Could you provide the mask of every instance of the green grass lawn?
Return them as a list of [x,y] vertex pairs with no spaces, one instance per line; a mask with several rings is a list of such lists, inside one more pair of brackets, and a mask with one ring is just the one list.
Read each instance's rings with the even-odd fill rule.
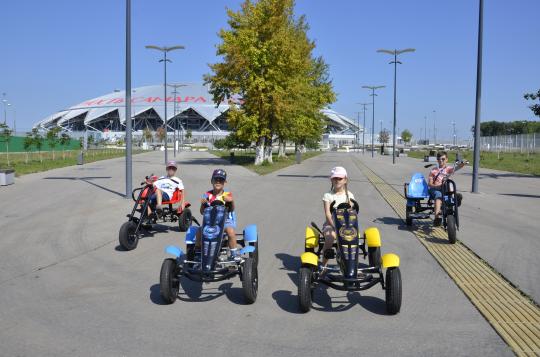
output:
[[[239,152],[235,152],[234,164],[243,166],[261,175],[264,175],[286,167],[296,163],[294,153],[287,153],[287,158],[278,158],[277,154],[273,154],[273,164],[265,163],[261,165],[254,165],[255,153],[253,152]],[[226,150],[220,151],[214,149],[211,153],[219,157],[229,160],[230,158],[230,151]],[[311,158],[321,154],[321,151],[309,151],[302,154],[302,160]]]
[[[40,154],[36,152],[27,153],[9,153],[10,165],[7,164],[7,157],[5,153],[0,153],[0,169],[10,168],[15,170],[16,176],[39,172],[57,168],[76,165],[77,163],[77,156],[80,150],[72,150],[74,151],[56,152],[53,161],[53,152],[43,152]],[[125,156],[125,150],[119,149],[93,149],[87,151],[84,157],[84,162],[87,163]],[[134,149],[133,154],[137,154],[143,151]]]
[[[512,172],[530,174],[540,176],[540,154],[536,153],[526,154],[506,152],[500,152],[499,154],[495,152],[481,152],[480,163],[480,167],[485,168]],[[407,156],[422,159],[429,153],[426,151],[410,151]],[[473,151],[462,151],[463,158],[473,163]],[[454,162],[456,152],[449,151],[449,161]]]

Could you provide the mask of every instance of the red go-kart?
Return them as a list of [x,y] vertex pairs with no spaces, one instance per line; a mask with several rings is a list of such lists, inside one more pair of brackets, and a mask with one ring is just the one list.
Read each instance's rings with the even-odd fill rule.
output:
[[153,224],[164,222],[178,222],[179,230],[183,232],[187,231],[191,225],[193,220],[192,214],[190,208],[191,204],[185,200],[183,208],[180,204],[182,200],[183,191],[177,189],[169,201],[162,201],[163,210],[159,216],[154,208],[152,214],[148,217],[148,207],[150,203],[150,197],[155,193],[156,189],[153,183],[159,178],[153,174],[145,177],[145,181],[141,183],[141,187],[134,189],[132,193],[132,197],[134,204],[131,214],[127,214],[128,220],[121,227],[119,233],[119,245],[126,250],[132,250],[137,247],[138,241],[142,234],[141,229],[150,230]]

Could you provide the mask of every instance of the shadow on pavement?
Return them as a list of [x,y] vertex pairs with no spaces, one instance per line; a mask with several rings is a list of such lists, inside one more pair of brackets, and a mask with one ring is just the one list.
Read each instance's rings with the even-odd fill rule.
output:
[[[386,315],[385,302],[377,297],[367,296],[363,296],[358,292],[345,292],[345,296],[331,297],[328,293],[329,288],[321,283],[315,288],[313,296],[313,304],[312,309],[317,311],[334,312],[345,311],[350,309],[357,305],[361,306],[372,313]],[[298,303],[298,296],[292,292],[287,290],[278,290],[273,293],[272,297],[280,308],[286,312],[300,314]],[[283,267],[279,270],[286,270],[289,277],[293,283],[297,286],[298,275],[297,272],[301,265],[299,257],[294,256],[284,253],[279,253],[275,256],[281,260]]]
[[505,193],[501,193],[498,195],[512,196],[526,198],[540,198],[540,195],[524,194],[517,194]]
[[[479,173],[478,175],[479,179],[490,178],[494,179],[505,178],[523,178],[540,179],[540,176],[536,176],[528,174],[512,173]],[[467,176],[472,176],[472,173],[465,173],[462,175]]]
[[180,165],[210,165],[227,166],[231,166],[231,164],[228,160],[216,157],[214,158],[207,158],[191,159],[178,161],[179,166]]
[[107,176],[90,176],[88,177],[46,177],[43,179],[50,180],[65,180],[78,181],[82,181],[96,187],[118,196],[122,197],[126,196],[124,194],[106,187],[98,184],[94,182],[92,182],[92,180],[101,179],[110,179],[113,177]]

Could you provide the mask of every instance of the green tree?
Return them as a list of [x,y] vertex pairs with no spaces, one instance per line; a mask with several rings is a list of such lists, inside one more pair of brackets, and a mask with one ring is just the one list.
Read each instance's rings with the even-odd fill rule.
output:
[[403,142],[408,143],[406,144],[410,143],[413,135],[412,134],[408,129],[404,129],[401,134],[401,139],[402,137]]
[[[211,91],[217,104],[236,95],[243,99],[232,106],[228,113],[228,125],[244,141],[255,142],[256,148],[255,164],[259,165],[266,161],[271,162],[273,141],[276,136],[282,144],[287,140],[291,140],[291,127],[296,120],[299,128],[308,118],[317,123],[307,126],[315,128],[322,128],[314,106],[323,107],[320,103],[329,104],[327,99],[321,100],[316,98],[317,92],[312,89],[317,60],[312,58],[311,53],[315,44],[307,39],[307,25],[304,18],[295,19],[293,12],[294,8],[294,0],[262,0],[255,2],[247,0],[242,3],[240,11],[227,10],[229,28],[221,30],[219,34],[222,42],[217,46],[217,55],[223,58],[222,62],[211,65],[212,75],[205,76],[205,81],[211,85]],[[333,101],[333,92],[328,97]]]
[[53,159],[54,161],[55,159],[55,148],[58,143],[59,138],[58,137],[59,132],[61,131],[61,127],[55,127],[47,132],[46,137],[47,142],[49,147],[52,149]]
[[153,139],[153,135],[152,132],[149,127],[145,127],[147,128],[143,129],[143,137],[146,143],[147,143]]
[[[536,92],[538,93],[528,93],[524,94],[524,98],[527,100],[531,100],[534,101],[538,99],[540,100],[540,89]],[[532,105],[528,107],[533,111],[534,115],[540,117],[540,104],[532,104]]]
[[66,133],[65,132],[61,134],[58,141],[62,148],[62,152],[63,160],[65,160],[65,149],[68,144],[69,146],[69,144],[71,140],[70,136]]
[[27,132],[23,142],[23,147],[26,153],[25,163],[28,164],[28,158],[29,154],[28,154],[34,144],[34,142],[33,137],[31,132]]
[[214,146],[219,149],[228,149],[228,150],[236,148],[246,149],[250,146],[251,142],[247,141],[244,141],[240,138],[233,132],[226,136],[225,138],[216,140],[214,142]]
[[7,124],[1,123],[0,126],[0,141],[4,142],[6,146],[6,151],[7,165],[10,166],[9,149],[9,143],[10,143],[13,131],[11,130]]
[[192,138],[192,130],[190,129],[189,128],[186,132],[185,137],[187,141],[190,141]]
[[40,132],[39,132],[37,128],[33,128],[35,129],[32,129],[32,140],[34,145],[38,151],[40,160],[40,162],[43,162],[42,158],[41,151],[44,141],[44,139]]
[[87,143],[89,147],[95,143],[95,139],[93,135],[89,135],[87,139]]

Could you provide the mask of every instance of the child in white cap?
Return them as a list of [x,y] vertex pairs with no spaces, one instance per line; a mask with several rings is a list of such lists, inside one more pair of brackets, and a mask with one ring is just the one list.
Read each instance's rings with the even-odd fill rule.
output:
[[325,218],[325,222],[322,229],[325,240],[323,251],[323,266],[326,266],[328,259],[325,253],[331,250],[336,236],[334,224],[330,207],[333,201],[335,207],[342,203],[348,203],[352,205],[351,199],[355,199],[353,193],[349,191],[347,187],[348,179],[347,172],[344,167],[339,166],[332,168],[330,177],[331,183],[331,187],[330,191],[324,194],[322,199],[323,203]]
[[[172,198],[174,193],[177,189],[180,190],[184,190],[184,186],[182,180],[175,176],[177,169],[177,165],[175,161],[169,161],[166,166],[167,176],[162,176],[153,184],[156,189],[150,198],[150,204],[148,207],[148,216],[150,216],[152,212],[150,207],[155,208],[158,214],[160,214],[162,209],[161,205],[163,201],[168,201]],[[185,192],[182,196],[182,201],[180,202],[182,209],[184,206],[184,202]]]

